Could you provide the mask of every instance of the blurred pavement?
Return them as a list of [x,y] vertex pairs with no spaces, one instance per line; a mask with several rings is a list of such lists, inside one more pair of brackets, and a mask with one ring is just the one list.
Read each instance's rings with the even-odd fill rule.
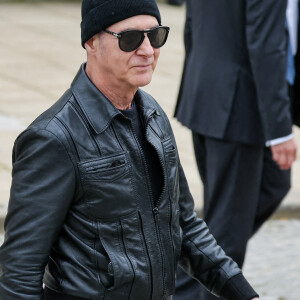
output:
[[[27,3],[0,3],[0,30],[1,34],[0,45],[0,157],[0,227],[7,208],[11,178],[11,153],[14,141],[18,134],[37,116],[56,101],[69,86],[80,65],[86,59],[85,52],[80,45],[80,2],[59,2],[53,3],[42,2],[33,4]],[[185,7],[170,6],[159,2],[163,24],[172,27],[167,44],[162,48],[159,62],[151,84],[144,89],[155,97],[169,115],[175,134],[183,166],[185,170],[196,205],[196,209],[201,211],[202,205],[202,187],[196,167],[192,145],[190,131],[179,124],[173,117],[175,103],[180,81],[184,56],[183,39],[183,32],[185,13]],[[290,212],[300,211],[300,160],[298,159],[293,168],[293,187],[279,210],[283,215],[286,210]],[[295,132],[300,149],[300,130],[295,128]]]

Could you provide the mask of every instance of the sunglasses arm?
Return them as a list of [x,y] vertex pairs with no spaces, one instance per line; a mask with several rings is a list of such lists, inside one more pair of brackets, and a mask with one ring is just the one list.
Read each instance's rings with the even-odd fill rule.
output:
[[122,37],[121,36],[120,34],[113,32],[112,32],[108,30],[103,30],[103,31],[112,35],[118,38]]

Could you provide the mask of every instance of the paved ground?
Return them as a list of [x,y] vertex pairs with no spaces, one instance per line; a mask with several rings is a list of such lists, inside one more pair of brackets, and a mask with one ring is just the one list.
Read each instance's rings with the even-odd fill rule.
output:
[[260,294],[262,300],[300,300],[300,286],[299,282],[300,270],[300,240],[299,236],[300,226],[300,220],[291,219],[269,220],[249,243],[245,264],[244,273],[246,277]]
[[[6,210],[9,195],[11,164],[11,152],[14,140],[19,133],[23,129],[37,116],[54,102],[69,86],[80,65],[85,59],[85,52],[80,46],[80,3],[48,3],[22,4],[4,3],[0,2],[0,112],[0,225]],[[260,291],[266,290],[264,300],[296,300],[300,298],[299,282],[300,268],[300,242],[299,237],[300,221],[288,220],[276,220],[267,223],[258,235],[251,241],[245,270],[253,281]],[[152,82],[146,89],[159,101],[169,116],[176,136],[181,158],[196,204],[196,208],[200,210],[202,206],[201,185],[195,164],[191,141],[190,132],[184,128],[172,117],[179,85],[183,61],[183,28],[185,12],[185,7],[175,7],[160,3],[163,24],[171,26],[171,30],[168,42],[162,49],[159,63]],[[293,167],[293,187],[280,209],[281,217],[286,210],[292,213],[300,208],[300,158]],[[300,148],[300,131],[296,128],[295,132]]]

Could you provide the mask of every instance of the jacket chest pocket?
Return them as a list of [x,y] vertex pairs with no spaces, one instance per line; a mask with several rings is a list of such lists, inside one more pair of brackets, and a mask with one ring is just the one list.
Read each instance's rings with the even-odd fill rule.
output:
[[98,217],[117,217],[122,215],[126,215],[132,212],[136,207],[132,184],[132,177],[131,168],[125,153],[124,153],[103,157],[95,160],[79,163],[78,165],[83,187],[86,197],[87,204],[92,208],[91,213]]
[[171,139],[168,139],[162,142],[164,151],[164,155],[166,164],[166,172],[168,187],[169,193],[171,200],[175,201],[178,199],[179,195],[179,184],[178,163],[178,158],[177,149],[175,145]]

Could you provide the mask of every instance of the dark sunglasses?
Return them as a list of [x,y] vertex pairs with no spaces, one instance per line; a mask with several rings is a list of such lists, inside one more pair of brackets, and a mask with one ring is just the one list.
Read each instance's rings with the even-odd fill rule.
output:
[[133,51],[140,47],[143,42],[145,38],[146,33],[153,48],[158,48],[162,47],[165,43],[167,39],[170,28],[166,26],[159,26],[154,28],[145,30],[128,30],[117,33],[106,30],[103,31],[112,35],[119,39],[119,46],[122,51],[129,52]]

